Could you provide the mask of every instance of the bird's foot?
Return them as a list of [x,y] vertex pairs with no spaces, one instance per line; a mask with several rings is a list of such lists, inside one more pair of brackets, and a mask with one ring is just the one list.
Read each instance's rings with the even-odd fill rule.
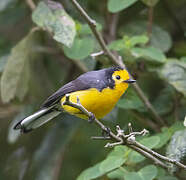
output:
[[106,130],[102,130],[102,136],[105,137],[109,137],[110,135],[111,129],[107,127],[106,126]]

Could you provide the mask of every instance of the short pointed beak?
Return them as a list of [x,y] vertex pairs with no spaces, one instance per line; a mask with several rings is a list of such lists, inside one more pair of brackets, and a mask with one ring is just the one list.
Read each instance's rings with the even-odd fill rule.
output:
[[136,82],[136,80],[130,79],[124,81],[122,82],[128,83],[132,83]]

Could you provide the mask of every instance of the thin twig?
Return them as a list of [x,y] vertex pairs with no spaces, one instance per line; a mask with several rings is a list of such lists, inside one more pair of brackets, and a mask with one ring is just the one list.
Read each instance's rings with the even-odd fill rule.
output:
[[52,180],[58,180],[60,175],[60,172],[62,168],[62,164],[64,157],[65,149],[62,149],[62,150],[59,155],[59,156],[56,161],[54,167],[53,175]]
[[123,136],[126,138],[130,138],[129,137],[138,135],[139,136],[143,136],[147,134],[148,132],[149,134],[149,131],[145,129],[140,132],[131,132],[127,135]]
[[117,26],[119,19],[119,13],[115,13],[111,15],[111,20],[112,24],[111,22],[110,26],[109,30],[110,28],[109,32],[110,38],[111,36],[110,40],[114,40],[116,38],[116,34]]
[[34,0],[26,0],[26,2],[32,11],[36,8],[36,6],[34,2],[32,1]]
[[142,149],[139,148],[133,145],[129,145],[129,147],[135,151],[139,152],[141,154],[147,158],[152,160],[154,163],[155,164],[167,170],[168,170],[168,169],[167,165],[158,159],[156,158],[154,158],[154,156],[147,152],[142,150]]
[[131,84],[134,88],[136,92],[143,102],[147,108],[154,116],[157,123],[159,124],[159,123],[163,126],[165,126],[165,123],[162,118],[158,115],[156,111],[150,102],[145,95],[141,89],[137,84],[138,83],[134,83],[132,84]]
[[110,140],[111,139],[110,136],[106,137],[102,136],[98,136],[97,138],[97,136],[93,136],[92,138],[91,136],[91,139],[96,140]]
[[160,130],[158,126],[157,126],[155,122],[154,122],[150,119],[148,117],[148,119],[141,116],[141,114],[133,110],[130,110],[130,111],[134,117],[135,117],[138,122],[139,120],[139,123],[143,124],[144,127],[148,127],[152,128],[155,132],[160,132]]
[[109,43],[116,39],[116,35],[117,27],[119,19],[119,13],[111,13],[107,11],[106,22],[106,33],[107,31],[106,35],[106,39],[107,43]]
[[98,51],[100,52],[93,53],[92,52],[91,57],[94,58],[98,56],[103,55],[105,53],[102,51]]
[[[89,16],[76,0],[71,0],[74,5],[81,15],[83,17],[84,17],[92,31],[99,43],[105,54],[111,59],[113,63],[122,67],[123,68],[125,68],[126,67],[123,61],[119,61],[117,57],[108,49],[106,44],[102,36],[96,28],[96,22],[92,19]],[[165,126],[165,122],[163,120],[158,114],[155,110],[154,108],[141,89],[137,84],[138,83],[133,83],[132,85],[135,90],[147,108],[153,115],[157,123],[163,126]],[[131,77],[132,79],[132,76]]]
[[150,39],[152,32],[153,18],[153,11],[154,7],[152,6],[151,5],[148,9],[148,19],[147,30],[147,34],[149,38]]
[[186,170],[186,165],[184,165],[181,163],[173,159],[171,159],[156,152],[148,148],[141,144],[136,141],[132,143],[134,144],[132,145],[136,145],[135,146],[140,148],[141,149],[142,149],[147,152],[151,154],[157,158],[161,160],[163,160],[170,163],[174,164],[179,167],[185,170]]
[[[89,25],[89,27],[90,27],[92,31],[99,43],[101,47],[105,53],[106,54],[107,54],[114,63],[118,65],[118,59],[114,56],[112,52],[108,49],[104,40],[102,36],[96,28],[96,21],[95,21],[89,17],[89,16],[85,11],[79,4],[76,0],[71,0],[74,5],[80,13],[85,19]],[[119,64],[122,67],[124,67],[124,64]]]

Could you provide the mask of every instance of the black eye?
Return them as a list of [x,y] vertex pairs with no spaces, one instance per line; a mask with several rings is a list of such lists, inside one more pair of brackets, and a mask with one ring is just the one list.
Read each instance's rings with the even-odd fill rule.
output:
[[119,80],[120,78],[119,74],[118,76],[117,74],[116,79]]

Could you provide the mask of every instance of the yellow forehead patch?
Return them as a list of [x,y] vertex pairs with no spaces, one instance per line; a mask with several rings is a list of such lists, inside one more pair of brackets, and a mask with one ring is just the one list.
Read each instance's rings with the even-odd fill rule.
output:
[[130,79],[128,71],[126,69],[122,69],[124,70],[115,71],[112,76],[115,80],[115,78],[118,74],[119,75],[122,81]]

